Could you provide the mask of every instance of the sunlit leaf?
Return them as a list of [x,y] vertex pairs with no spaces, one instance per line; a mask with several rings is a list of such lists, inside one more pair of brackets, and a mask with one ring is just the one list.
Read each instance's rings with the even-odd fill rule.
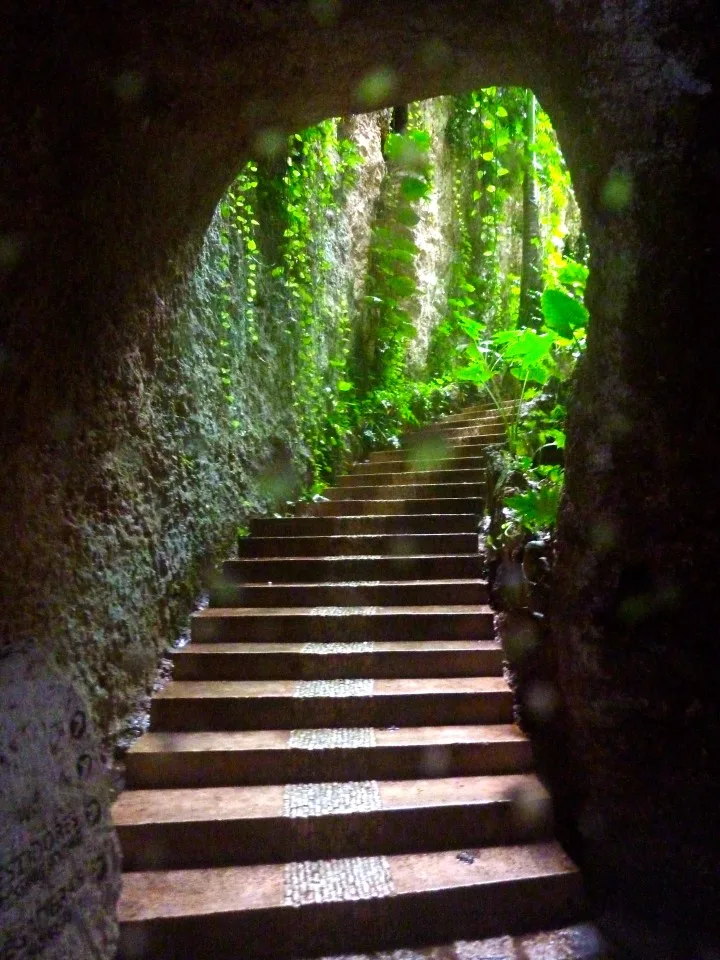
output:
[[407,200],[414,201],[419,200],[425,197],[429,191],[429,186],[425,180],[410,176],[407,176],[402,178],[401,189],[402,194]]
[[542,295],[542,310],[546,326],[568,339],[572,339],[574,330],[585,327],[589,317],[588,311],[583,304],[576,300],[563,290],[555,289],[548,289]]

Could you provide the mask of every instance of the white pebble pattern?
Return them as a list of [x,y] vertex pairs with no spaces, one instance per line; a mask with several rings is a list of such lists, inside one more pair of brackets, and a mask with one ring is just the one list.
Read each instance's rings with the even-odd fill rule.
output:
[[286,785],[284,792],[284,817],[308,817],[373,811],[380,810],[382,806],[378,784],[374,781],[358,781],[356,782],[339,782],[296,784]]
[[299,906],[308,904],[363,900],[391,895],[395,893],[388,861],[385,857],[359,857],[335,860],[291,862],[285,865],[285,905]]
[[371,728],[319,728],[317,729],[301,729],[292,731],[289,740],[289,747],[297,749],[314,750],[375,747],[375,731]]
[[330,642],[326,643],[318,642],[310,642],[305,644],[302,649],[302,653],[315,654],[341,654],[364,653],[373,653],[375,648],[375,643],[371,641],[347,642]]
[[498,938],[479,941],[460,941],[456,943],[456,951],[458,960],[515,960],[517,955],[512,938],[507,936]]
[[336,698],[372,696],[374,691],[374,681],[370,679],[336,679],[328,680],[296,681],[294,696],[298,698]]

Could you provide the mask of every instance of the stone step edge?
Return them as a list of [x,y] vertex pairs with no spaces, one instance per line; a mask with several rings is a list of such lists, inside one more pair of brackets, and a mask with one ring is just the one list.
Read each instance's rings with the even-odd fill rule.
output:
[[343,606],[328,605],[316,607],[210,607],[192,614],[191,619],[200,621],[219,619],[263,618],[286,617],[305,619],[312,617],[321,617],[325,619],[332,617],[342,618],[351,617],[385,617],[415,616],[426,619],[431,616],[473,616],[486,617],[494,615],[494,609],[488,604],[459,604],[455,605],[422,605],[375,606],[371,605]]
[[[271,785],[167,789],[160,788],[125,791],[112,806],[113,823],[117,827],[157,824],[221,822],[240,820],[249,821],[333,817],[363,813],[381,813],[408,810],[434,810],[549,801],[550,795],[534,773],[522,773],[439,778],[432,779],[341,781]],[[315,812],[303,812],[296,803],[288,802],[287,792],[296,788],[302,793],[327,794],[329,801],[323,810],[321,799]],[[339,803],[332,798],[332,790],[367,786],[372,788],[373,797],[359,796],[355,806],[350,795],[341,797]],[[411,786],[421,795],[422,800],[392,800],[392,791],[401,793]],[[432,797],[446,786],[454,792],[453,798]],[[179,803],[180,809],[176,814],[173,808]],[[187,804],[193,802],[192,815]]]
[[[124,875],[118,913],[120,923],[212,917],[218,913],[228,914],[270,909],[296,911],[304,906],[362,900],[395,902],[404,896],[458,889],[495,887],[530,881],[542,884],[559,877],[577,880],[579,894],[579,872],[555,841],[468,850],[448,850],[432,853],[295,862],[282,864],[131,873]],[[358,895],[347,897],[354,885]],[[342,883],[351,878],[359,885]]]

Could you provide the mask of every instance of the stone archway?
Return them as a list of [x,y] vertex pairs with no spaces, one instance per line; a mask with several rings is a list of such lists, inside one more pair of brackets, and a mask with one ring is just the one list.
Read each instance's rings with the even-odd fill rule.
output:
[[[258,134],[269,127],[284,130],[363,107],[356,90],[365,76],[381,68],[392,81],[380,106],[495,83],[531,85],[552,115],[575,181],[594,255],[589,302],[593,322],[587,359],[579,376],[571,420],[567,496],[563,512],[554,633],[569,736],[568,771],[588,868],[602,889],[636,895],[630,911],[690,924],[717,915],[716,708],[718,593],[715,586],[717,509],[715,491],[718,326],[713,320],[718,253],[718,25],[711,0],[669,0],[651,6],[629,0],[476,0],[287,3],[277,0],[160,5],[138,2],[123,17],[74,4],[11,13],[12,50],[1,64],[10,171],[3,186],[2,268],[6,302],[2,349],[3,620],[9,643],[52,649],[55,636],[42,611],[63,602],[62,585],[44,588],[49,557],[63,545],[65,503],[90,483],[77,462],[90,431],[107,429],[134,394],[117,369],[116,357],[146,340],[155,305],[182,272],[185,244],[204,229],[217,198]],[[96,660],[93,675],[103,674],[103,651],[80,649],[76,657]]]

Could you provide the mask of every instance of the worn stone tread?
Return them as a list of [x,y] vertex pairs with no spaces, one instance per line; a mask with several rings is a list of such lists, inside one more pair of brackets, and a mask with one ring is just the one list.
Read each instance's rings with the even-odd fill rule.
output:
[[477,552],[478,548],[478,533],[472,530],[452,533],[424,532],[363,533],[317,534],[281,536],[253,536],[240,540],[238,547],[238,557],[271,557],[357,555],[391,555],[411,556],[416,554],[437,555]]
[[[271,818],[284,817],[284,791],[287,785],[252,786],[167,790],[141,790],[124,792],[113,805],[113,820],[116,827],[123,827],[141,824]],[[512,801],[525,792],[531,793],[533,799],[547,799],[547,793],[533,774],[419,779],[393,781],[376,781],[380,800],[380,809],[408,809],[438,806],[481,805]]]
[[352,556],[270,558],[235,559],[226,561],[223,566],[223,575],[226,583],[254,583],[263,582],[269,585],[287,584],[310,580],[328,585],[338,582],[358,581],[378,581],[380,577],[395,581],[402,579],[424,579],[481,577],[483,567],[482,558],[478,552],[460,554],[396,556]]
[[579,924],[571,927],[515,936],[509,934],[475,941],[457,941],[444,945],[385,951],[380,953],[343,955],[322,958],[322,960],[611,960],[609,951],[596,928],[589,924]]
[[[118,912],[120,923],[142,922],[175,917],[197,917],[291,906],[286,899],[285,878],[287,864],[271,864],[247,867],[212,868],[192,870],[140,872],[125,874]],[[467,851],[448,850],[435,853],[396,855],[387,858],[393,890],[379,896],[392,899],[422,892],[468,888],[478,889],[497,884],[505,885],[518,881],[542,881],[551,878],[566,878],[568,893],[577,888],[578,870],[555,842],[511,847],[490,847]]]

